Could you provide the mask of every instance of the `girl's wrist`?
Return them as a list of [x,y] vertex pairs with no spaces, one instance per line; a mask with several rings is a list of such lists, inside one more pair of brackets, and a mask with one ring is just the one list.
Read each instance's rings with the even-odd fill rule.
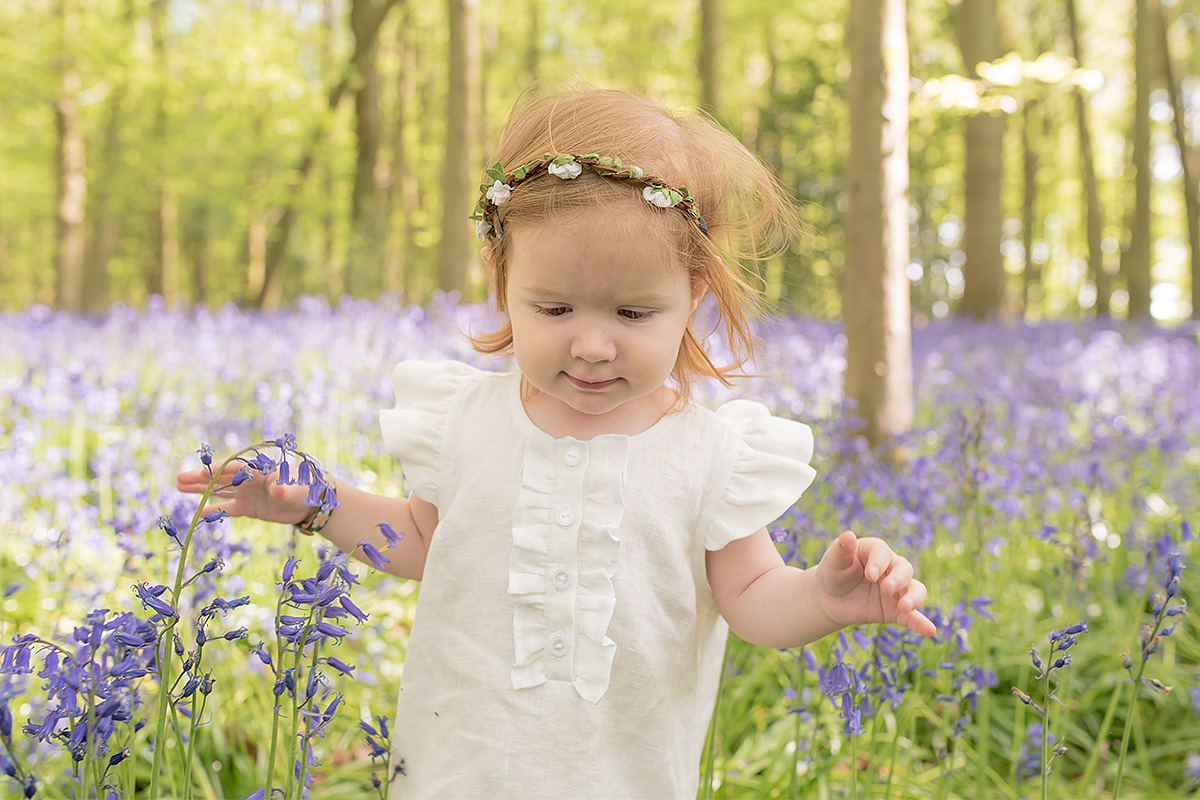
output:
[[299,522],[293,526],[298,532],[310,536],[320,532],[328,522],[336,504],[326,504],[326,497],[331,493],[336,501],[336,481],[332,478],[326,478],[326,485],[320,495],[320,504],[312,508],[310,512]]

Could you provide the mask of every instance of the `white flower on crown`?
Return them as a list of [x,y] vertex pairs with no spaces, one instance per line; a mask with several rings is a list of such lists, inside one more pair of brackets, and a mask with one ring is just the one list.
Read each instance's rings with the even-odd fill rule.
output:
[[476,233],[477,239],[481,242],[487,242],[488,235],[492,228],[492,226],[487,220],[476,221]]
[[648,186],[643,189],[643,196],[646,201],[660,208],[668,208],[674,205],[670,198],[668,190],[660,187],[650,187]]
[[564,180],[568,180],[576,178],[582,173],[582,165],[573,160],[562,164],[557,164],[551,163],[548,167],[548,172]]
[[508,200],[511,194],[511,189],[507,184],[497,179],[490,188],[486,192],[486,197],[489,201],[498,206],[502,204]]
[[645,173],[640,167],[634,166],[630,166],[629,168],[631,175],[635,179],[643,177]]

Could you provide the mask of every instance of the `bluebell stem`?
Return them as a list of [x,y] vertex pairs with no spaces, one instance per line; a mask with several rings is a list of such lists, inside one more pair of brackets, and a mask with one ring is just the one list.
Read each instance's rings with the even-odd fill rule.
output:
[[[363,721],[359,721],[359,726],[366,734],[364,738],[370,750],[370,756],[373,763],[380,762],[389,784],[396,776],[404,774],[404,759],[392,767],[391,739],[386,716],[376,716],[374,720],[376,725]],[[387,786],[383,780],[379,778],[378,772],[372,772],[371,777],[372,786],[380,800],[384,800],[387,790]]]
[[1038,704],[1030,695],[1016,686],[1012,687],[1013,694],[1024,703],[1032,708],[1041,718],[1039,729],[1041,741],[1040,755],[1041,789],[1043,800],[1048,797],[1048,777],[1051,772],[1053,759],[1066,752],[1066,746],[1059,744],[1051,750],[1050,745],[1057,740],[1050,730],[1049,711],[1051,699],[1066,707],[1055,694],[1057,683],[1051,689],[1052,673],[1056,670],[1064,670],[1071,662],[1070,649],[1078,643],[1078,635],[1089,631],[1085,620],[1058,630],[1052,628],[1048,638],[1049,642],[1048,655],[1044,661],[1035,644],[1030,647],[1029,652],[1032,665],[1039,672],[1033,679],[1043,683],[1042,697],[1044,705]]
[[[1186,614],[1186,602],[1169,605],[1171,599],[1176,595],[1185,565],[1181,553],[1175,551],[1168,555],[1166,561],[1167,573],[1164,580],[1164,593],[1155,595],[1151,611],[1151,622],[1143,626],[1139,634],[1140,658],[1137,662],[1137,674],[1133,673],[1134,661],[1127,653],[1122,654],[1122,664],[1129,674],[1132,685],[1129,706],[1126,718],[1113,793],[1114,798],[1120,796],[1125,760],[1139,693],[1139,686],[1143,685],[1160,694],[1168,694],[1174,688],[1157,679],[1145,677],[1146,665],[1151,655],[1157,652],[1163,639],[1175,632],[1176,624],[1164,627],[1165,620]],[[1184,522],[1184,533],[1190,535],[1190,530]],[[1168,536],[1167,543],[1172,543]]]

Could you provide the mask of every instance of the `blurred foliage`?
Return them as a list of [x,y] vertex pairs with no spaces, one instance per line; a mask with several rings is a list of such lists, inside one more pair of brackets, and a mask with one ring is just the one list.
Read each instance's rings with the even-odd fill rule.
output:
[[[86,142],[89,238],[104,213],[115,221],[116,240],[109,264],[110,299],[142,305],[152,284],[157,187],[167,182],[178,193],[182,301],[214,304],[248,297],[249,230],[254,223],[274,225],[311,132],[327,112],[326,90],[340,78],[353,45],[347,0],[166,0],[165,65],[154,55],[149,0],[79,0],[83,37],[65,42],[59,1],[10,0],[0,6],[0,110],[7,134],[0,143],[0,309],[54,302],[57,129],[53,102],[64,57],[73,59],[84,76],[80,99]],[[983,112],[1005,114],[1005,257],[1013,298],[1021,296],[1027,256],[1041,267],[1042,286],[1026,316],[1088,316],[1096,294],[1087,282],[1079,156],[1070,92],[1078,85],[1088,92],[1105,215],[1106,257],[1116,271],[1131,189],[1125,155],[1132,86],[1132,0],[1083,2],[1085,63],[1080,70],[1069,57],[1064,12],[1057,4],[1012,0],[1001,3],[999,24],[1009,53],[985,70],[983,86],[966,79],[954,31],[957,3],[914,0],[908,4],[912,81],[911,161],[913,307],[917,318],[952,314],[962,287],[962,115]],[[825,317],[839,314],[843,232],[840,202],[846,146],[846,2],[780,4],[767,0],[722,3],[718,118],[777,171],[805,207],[812,234],[802,248],[769,267],[763,280],[784,307]],[[550,84],[577,81],[644,92],[673,106],[698,103],[699,5],[692,0],[509,0],[477,5],[483,111],[475,136],[480,164],[515,98],[535,76]],[[418,197],[406,220],[393,211],[393,235],[405,235],[407,297],[425,301],[434,288],[441,196],[439,184],[445,128],[447,30],[445,4],[404,0],[384,22],[376,61],[384,78],[384,136],[377,173],[382,188],[392,183],[392,142],[404,141]],[[338,292],[354,254],[349,242],[356,142],[353,103],[345,101],[335,114],[300,203],[300,223],[289,244],[285,296]],[[1178,151],[1170,135],[1170,110],[1164,90],[1155,93],[1155,317],[1188,316],[1188,265]],[[1190,128],[1195,122],[1195,0],[1165,3]],[[1023,253],[1019,220],[1023,194],[1021,127],[1028,118],[1040,165],[1033,253]],[[395,130],[400,77],[415,78],[402,132]],[[376,296],[388,289],[383,265],[353,271],[375,281],[364,294]],[[401,76],[404,47],[410,47],[411,76]],[[475,296],[484,293],[477,266],[472,270]],[[161,136],[155,124],[160,103],[167,118]],[[1123,314],[1119,276],[1112,308]],[[203,293],[193,273],[204,271]]]

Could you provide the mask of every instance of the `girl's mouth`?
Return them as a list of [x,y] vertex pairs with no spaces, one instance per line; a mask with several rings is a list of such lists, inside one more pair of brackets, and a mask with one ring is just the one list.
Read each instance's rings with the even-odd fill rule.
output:
[[584,391],[601,391],[615,384],[619,379],[615,378],[602,381],[592,382],[583,380],[566,373],[564,373],[573,385],[577,388]]

